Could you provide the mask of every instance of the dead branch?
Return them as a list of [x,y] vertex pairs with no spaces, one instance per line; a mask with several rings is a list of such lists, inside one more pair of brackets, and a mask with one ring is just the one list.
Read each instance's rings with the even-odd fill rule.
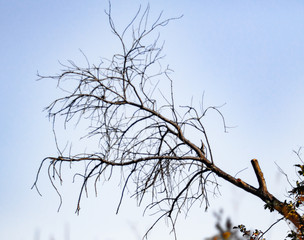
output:
[[[105,182],[110,180],[115,169],[120,169],[121,184],[122,188],[121,197],[117,208],[118,212],[124,196],[129,190],[140,206],[144,198],[149,198],[150,203],[145,209],[154,209],[160,216],[155,223],[165,217],[169,217],[174,231],[177,218],[183,209],[186,213],[196,202],[205,203],[206,210],[208,206],[208,192],[214,192],[217,186],[216,176],[221,178],[258,197],[280,213],[298,227],[302,222],[301,216],[295,212],[291,215],[287,203],[282,203],[268,192],[263,174],[256,159],[251,161],[259,184],[258,188],[230,175],[217,166],[213,158],[211,146],[203,121],[207,113],[212,110],[218,113],[226,130],[225,119],[217,107],[210,107],[200,112],[191,106],[176,107],[174,98],[172,80],[168,77],[171,71],[168,67],[163,68],[161,64],[163,44],[159,44],[159,35],[158,30],[177,18],[162,19],[162,13],[151,23],[149,17],[149,6],[142,12],[140,8],[135,16],[121,33],[116,28],[112,18],[111,4],[107,13],[111,31],[121,44],[121,52],[114,54],[111,60],[104,59],[99,65],[92,65],[87,61],[88,66],[82,67],[71,61],[67,64],[62,64],[63,69],[60,74],[53,76],[40,76],[41,79],[56,79],[59,88],[64,90],[66,95],[57,99],[46,108],[55,130],[57,118],[64,118],[64,126],[82,123],[87,124],[89,130],[82,140],[89,139],[95,139],[97,144],[96,151],[89,153],[81,152],[65,154],[64,149],[60,149],[55,133],[55,140],[59,156],[46,157],[41,163],[33,186],[38,190],[38,177],[41,173],[43,165],[49,160],[48,173],[51,183],[61,197],[55,182],[57,177],[62,183],[62,164],[68,164],[72,170],[75,164],[85,163],[85,167],[82,172],[76,172],[75,176],[82,178],[76,212],[80,210],[81,200],[91,180],[97,193],[97,181]],[[169,92],[155,91],[159,81]],[[155,39],[151,44],[151,35]]]

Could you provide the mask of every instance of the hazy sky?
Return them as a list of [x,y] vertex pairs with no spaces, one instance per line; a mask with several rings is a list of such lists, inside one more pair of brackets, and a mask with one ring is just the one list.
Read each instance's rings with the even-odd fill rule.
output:
[[[174,17],[184,15],[181,19],[173,22],[161,31],[161,39],[165,41],[165,63],[175,70],[172,75],[177,102],[187,104],[192,100],[198,107],[203,94],[206,105],[225,105],[222,109],[228,125],[234,127],[224,134],[220,119],[213,122],[208,126],[216,162],[225,170],[233,175],[245,168],[238,176],[257,187],[257,183],[250,165],[250,159],[258,157],[270,191],[282,199],[287,194],[288,184],[276,167],[275,162],[296,180],[293,166],[297,160],[292,150],[304,145],[304,5],[303,1],[258,0],[204,1],[150,0],[152,18],[164,9],[164,17]],[[44,167],[39,184],[42,197],[34,190],[30,190],[40,163],[45,156],[57,154],[50,124],[42,110],[60,93],[53,81],[37,81],[36,73],[51,75],[59,72],[61,67],[57,61],[64,62],[69,59],[83,63],[82,50],[93,63],[99,63],[101,57],[110,57],[117,49],[117,42],[110,31],[104,10],[108,7],[107,1],[21,0],[0,0],[0,15],[1,117],[0,122],[1,130],[0,205],[0,239],[20,240],[28,239],[83,240],[106,240],[139,239],[153,222],[154,217],[142,216],[143,207],[137,209],[135,200],[126,200],[119,215],[115,215],[120,191],[116,181],[101,187],[98,198],[92,196],[84,201],[79,217],[75,213],[78,189],[73,185],[71,176],[67,175],[60,190],[63,194],[63,206],[57,214],[59,199],[49,182]],[[263,202],[221,181],[222,196],[210,198],[211,207],[206,214],[203,208],[194,207],[185,221],[182,216],[177,230],[181,240],[202,239],[215,233],[213,211],[223,207],[226,215],[231,217],[235,224],[243,223],[250,228],[265,229],[279,217],[263,209]],[[132,17],[141,3],[144,8],[149,1],[118,1],[112,0],[113,17],[122,29]],[[174,238],[162,221],[150,235],[150,240]],[[283,222],[268,235],[268,239],[284,239],[288,226]]]

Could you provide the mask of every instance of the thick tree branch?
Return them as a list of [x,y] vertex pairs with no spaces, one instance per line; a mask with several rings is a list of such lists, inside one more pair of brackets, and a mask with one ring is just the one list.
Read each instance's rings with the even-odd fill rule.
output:
[[263,192],[263,193],[267,193],[267,189],[265,180],[263,174],[263,172],[262,172],[257,159],[253,159],[252,158],[251,163],[255,172],[256,176],[258,180],[259,186],[259,190]]

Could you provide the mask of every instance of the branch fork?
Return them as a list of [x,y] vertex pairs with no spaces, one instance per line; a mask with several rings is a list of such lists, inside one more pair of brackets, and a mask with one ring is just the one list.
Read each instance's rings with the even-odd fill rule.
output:
[[263,195],[268,193],[266,185],[265,177],[264,179],[263,173],[260,167],[257,159],[252,159],[251,162],[252,165],[256,176],[259,184],[259,189],[262,193]]

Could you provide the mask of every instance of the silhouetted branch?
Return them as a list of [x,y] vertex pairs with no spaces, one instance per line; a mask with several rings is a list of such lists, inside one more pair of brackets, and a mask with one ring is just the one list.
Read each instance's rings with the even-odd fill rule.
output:
[[[112,59],[108,60],[104,59],[99,65],[91,65],[85,55],[87,66],[81,67],[72,61],[62,65],[63,69],[60,74],[52,76],[38,76],[42,79],[53,79],[57,81],[58,88],[62,89],[65,95],[55,100],[46,108],[49,117],[53,122],[54,135],[58,155],[45,158],[40,165],[33,187],[37,188],[38,178],[44,164],[49,160],[48,175],[52,185],[60,197],[60,206],[62,201],[61,196],[54,182],[58,178],[61,184],[64,172],[62,168],[63,163],[69,165],[72,170],[75,165],[85,164],[83,171],[76,171],[74,177],[82,177],[77,204],[76,213],[80,211],[81,198],[87,191],[89,180],[94,180],[95,195],[97,192],[96,181],[106,182],[111,179],[115,169],[120,169],[122,191],[117,210],[118,212],[128,186],[134,186],[135,190],[131,191],[140,206],[144,198],[149,198],[150,203],[145,210],[154,209],[160,216],[151,227],[148,232],[153,228],[158,221],[164,217],[169,217],[174,232],[177,218],[183,209],[186,214],[195,202],[206,203],[206,210],[209,204],[207,191],[214,192],[218,187],[217,176],[256,196],[263,200],[271,210],[275,209],[298,228],[302,223],[302,218],[296,211],[290,216],[288,204],[277,199],[268,192],[263,174],[256,159],[251,161],[259,184],[256,188],[240,179],[232,176],[218,167],[215,163],[211,144],[203,120],[209,111],[216,111],[223,123],[224,132],[227,128],[224,117],[218,107],[211,106],[200,112],[192,106],[185,106],[177,107],[174,97],[172,80],[169,76],[171,70],[167,67],[163,68],[161,64],[163,44],[159,44],[160,37],[157,30],[178,18],[163,19],[161,14],[151,24],[149,20],[150,9],[149,5],[144,11],[138,10],[134,17],[121,33],[116,27],[112,18],[111,3],[107,14],[111,30],[115,37],[119,39],[121,51],[113,55]],[[63,119],[63,124],[65,128],[70,124],[78,126],[84,123],[88,131],[81,140],[94,139],[98,145],[90,154],[80,150],[76,153],[69,152],[65,155],[67,144],[63,149],[59,146],[56,134],[57,118]],[[161,81],[163,91],[157,88]],[[154,35],[154,41],[150,40]]]

